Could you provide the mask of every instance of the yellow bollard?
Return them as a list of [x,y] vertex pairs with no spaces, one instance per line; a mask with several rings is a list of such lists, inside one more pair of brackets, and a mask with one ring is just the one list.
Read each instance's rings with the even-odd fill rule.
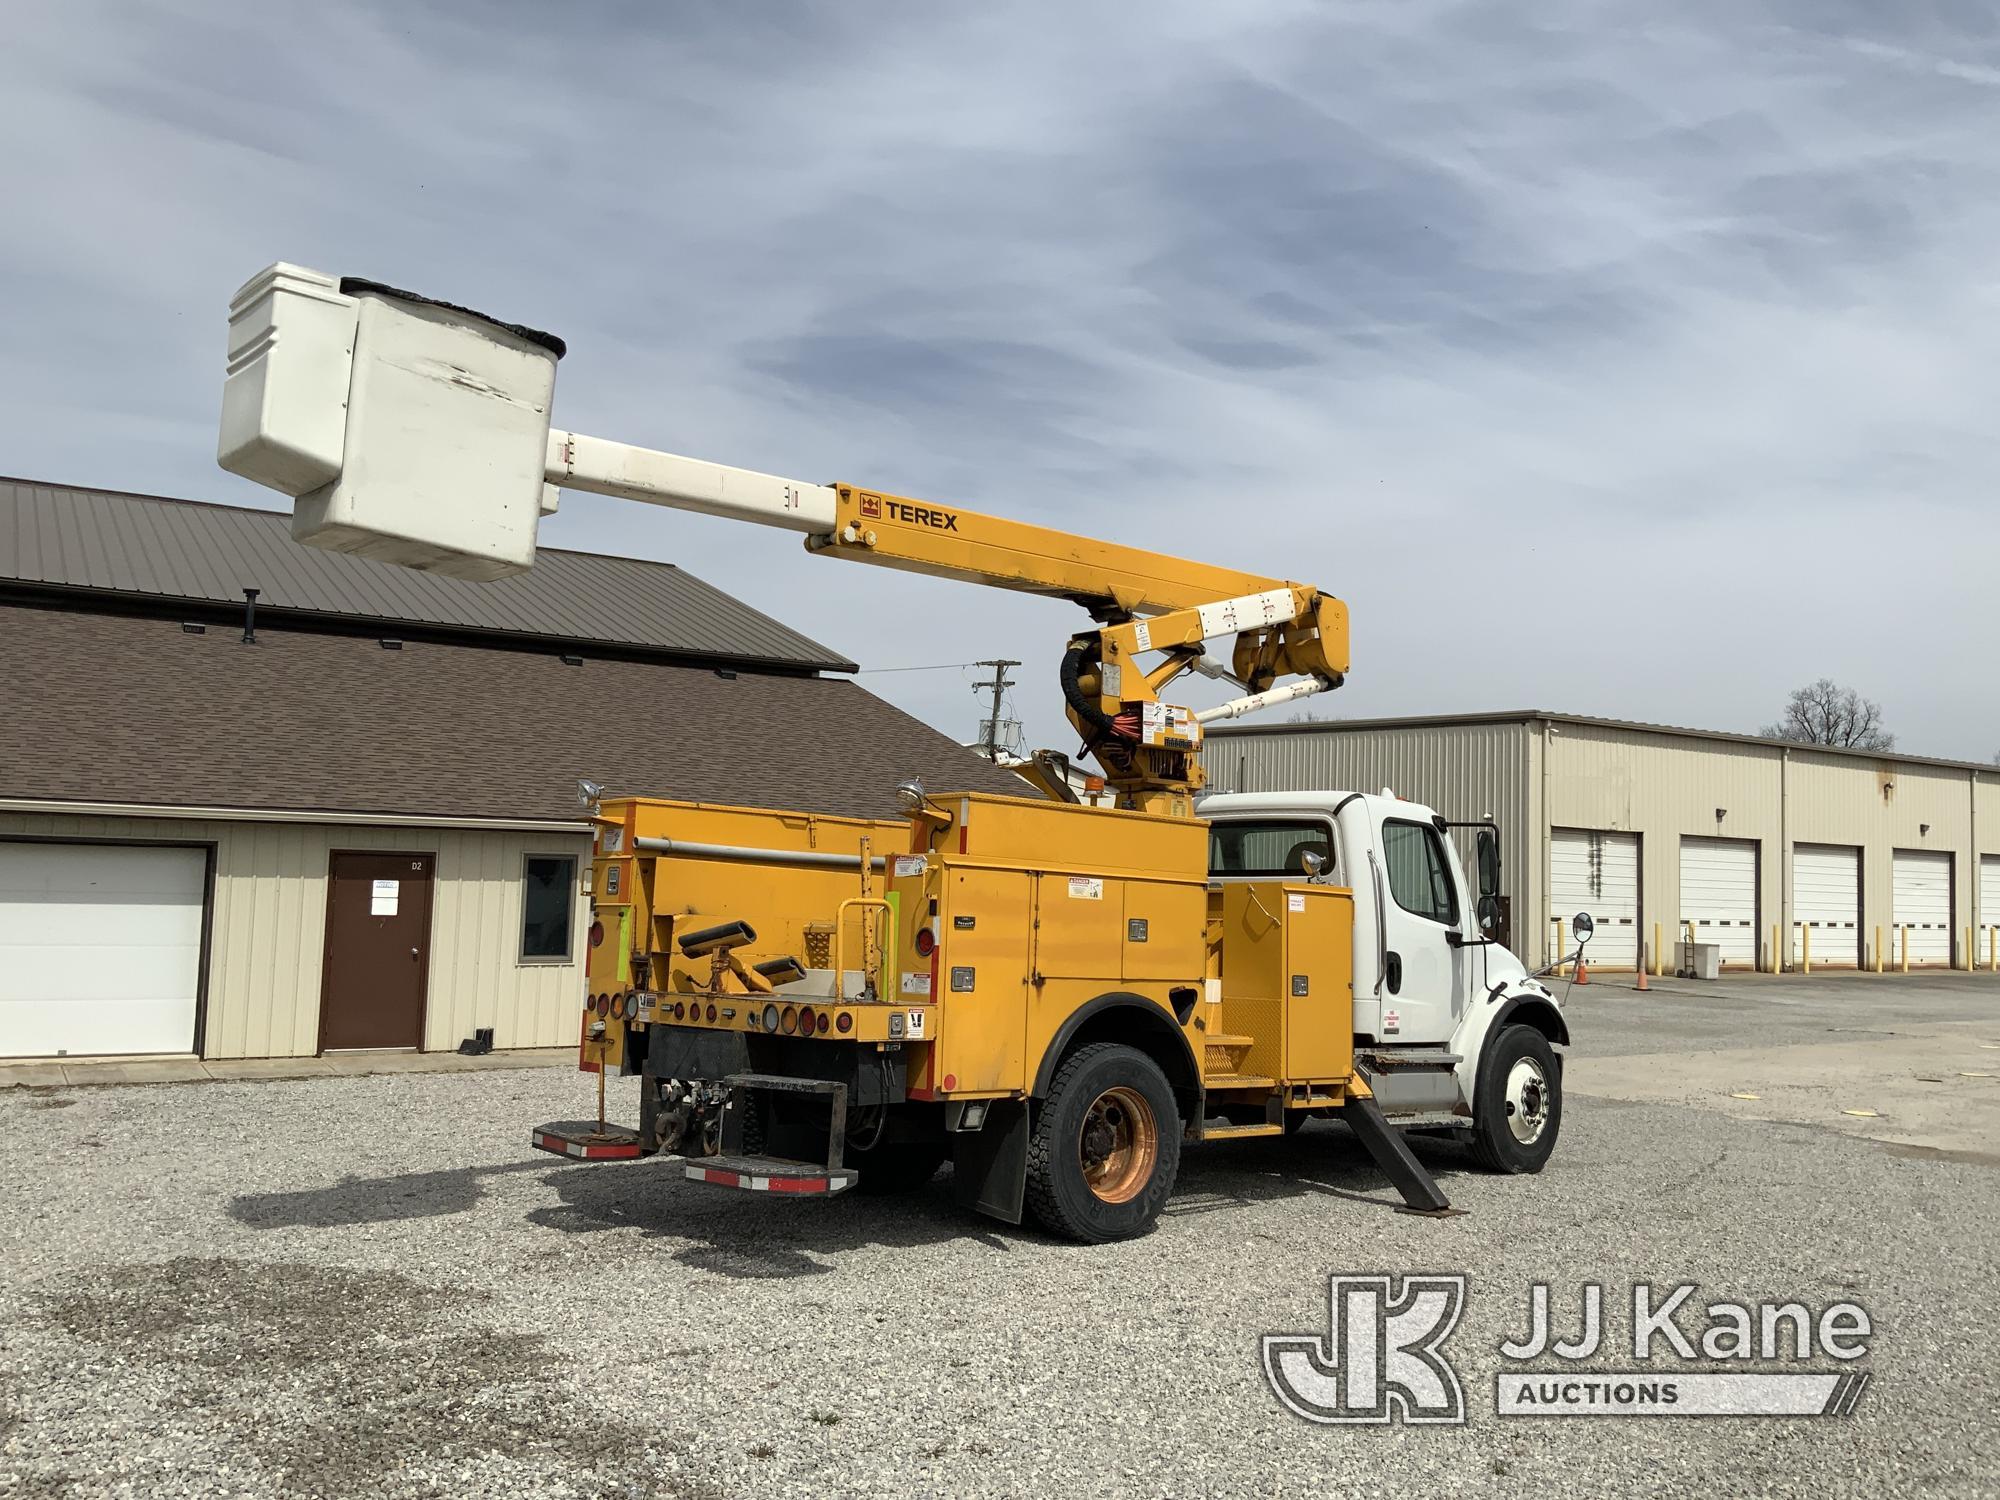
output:
[[1810,923],[1801,923],[1802,973],[1811,974]]
[[1878,975],[1884,972],[1883,927],[1877,923],[1874,927],[1873,962],[1873,969]]
[[1900,928],[1900,940],[1899,971],[1906,974],[1909,970],[1909,924],[1902,924]]
[[1559,917],[1551,917],[1551,924],[1555,939],[1552,957],[1558,961],[1554,972],[1559,976],[1562,972],[1562,965],[1560,961],[1563,956],[1563,923]]
[[1989,927],[1989,971],[2000,972],[2000,925]]
[[1966,961],[1964,966],[1968,972],[1976,968],[1975,950],[1973,943],[1973,928],[1969,926],[1965,928],[1965,945],[1964,952]]
[[1661,938],[1662,934],[1661,924],[1656,921],[1653,925],[1653,952],[1652,956],[1654,977],[1662,977],[1664,973],[1663,965],[1664,961]]

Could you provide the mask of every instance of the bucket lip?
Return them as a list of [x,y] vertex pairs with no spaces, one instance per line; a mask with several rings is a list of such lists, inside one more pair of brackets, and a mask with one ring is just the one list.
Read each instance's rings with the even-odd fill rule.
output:
[[559,361],[567,352],[566,342],[557,335],[525,325],[509,322],[471,308],[365,278],[343,276],[339,283],[340,294],[347,296],[370,294],[437,308],[474,317],[552,353]]

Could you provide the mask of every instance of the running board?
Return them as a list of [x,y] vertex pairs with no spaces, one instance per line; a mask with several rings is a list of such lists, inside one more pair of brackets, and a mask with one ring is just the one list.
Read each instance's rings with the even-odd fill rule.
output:
[[1450,1203],[1430,1174],[1412,1153],[1401,1132],[1391,1126],[1374,1099],[1350,1095],[1342,1111],[1342,1116],[1402,1197],[1409,1213],[1443,1214],[1451,1211]]
[[1249,1124],[1214,1124],[1204,1121],[1199,1137],[1203,1142],[1254,1137],[1282,1136],[1285,1132],[1282,1124],[1259,1123]]

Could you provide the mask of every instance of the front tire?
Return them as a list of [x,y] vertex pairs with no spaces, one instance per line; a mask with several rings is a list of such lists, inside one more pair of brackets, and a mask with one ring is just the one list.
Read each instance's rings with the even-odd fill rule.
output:
[[1487,1043],[1478,1068],[1471,1144],[1475,1160],[1488,1171],[1507,1174],[1539,1173],[1550,1157],[1559,1135],[1562,1111],[1561,1065],[1548,1040],[1530,1025],[1512,1024]]
[[1046,1096],[1036,1108],[1028,1155],[1026,1204],[1037,1220],[1051,1232],[1086,1243],[1102,1243],[1143,1234],[1155,1221],[1176,1181],[1183,1130],[1172,1090],[1159,1066],[1141,1051],[1123,1045],[1099,1043],[1079,1047],[1062,1062]]

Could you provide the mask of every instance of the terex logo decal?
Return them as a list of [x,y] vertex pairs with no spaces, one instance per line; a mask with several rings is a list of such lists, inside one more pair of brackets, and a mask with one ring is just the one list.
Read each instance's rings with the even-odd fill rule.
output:
[[904,526],[930,526],[934,532],[956,532],[958,528],[958,516],[949,510],[935,510],[930,506],[913,506],[902,500],[884,500],[880,494],[863,494],[862,499],[862,516],[885,516],[890,520],[900,520]]
[[863,492],[859,498],[859,513],[861,517],[880,519],[882,512],[882,501],[880,496]]

